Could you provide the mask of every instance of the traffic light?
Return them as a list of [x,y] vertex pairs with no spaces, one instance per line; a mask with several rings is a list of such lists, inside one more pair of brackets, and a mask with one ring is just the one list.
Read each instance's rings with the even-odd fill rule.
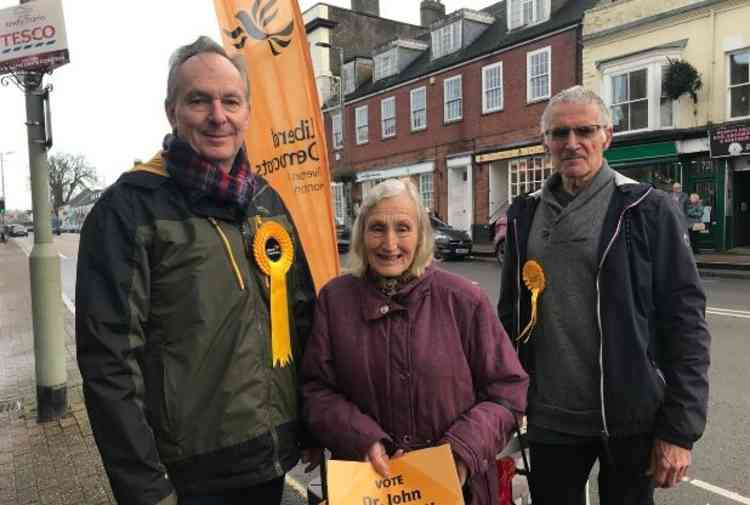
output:
[[5,202],[4,197],[0,197],[0,214],[4,214],[5,212]]

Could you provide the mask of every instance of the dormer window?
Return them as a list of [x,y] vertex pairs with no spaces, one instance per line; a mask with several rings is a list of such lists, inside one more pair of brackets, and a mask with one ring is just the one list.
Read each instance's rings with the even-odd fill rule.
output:
[[343,65],[342,71],[344,92],[345,96],[354,92],[356,87],[355,84],[355,76],[354,67],[355,63],[353,61]]
[[508,0],[508,29],[511,30],[524,26],[537,24],[549,20],[550,0]]
[[373,81],[377,81],[396,74],[398,69],[396,53],[396,49],[394,48],[377,55],[374,58]]
[[432,31],[432,59],[436,59],[461,49],[462,45],[462,38],[461,21],[459,20]]

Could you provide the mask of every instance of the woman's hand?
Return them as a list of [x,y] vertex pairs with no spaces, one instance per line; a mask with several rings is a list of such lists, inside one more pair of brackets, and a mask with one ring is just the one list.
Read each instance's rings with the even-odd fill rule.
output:
[[[377,441],[369,448],[363,460],[370,462],[377,473],[384,478],[388,478],[391,477],[389,464],[390,458],[382,442]],[[403,450],[399,448],[393,456],[394,459],[404,454]]]
[[301,459],[302,463],[306,463],[307,465],[303,472],[309,473],[321,464],[324,458],[323,448],[311,448],[309,449],[303,449],[301,452]]

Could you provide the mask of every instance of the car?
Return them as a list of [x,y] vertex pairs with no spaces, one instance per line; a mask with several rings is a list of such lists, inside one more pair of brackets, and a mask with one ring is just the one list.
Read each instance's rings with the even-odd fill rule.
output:
[[10,224],[8,230],[8,236],[15,237],[28,236],[28,232],[25,226],[18,224]]
[[449,258],[463,259],[471,254],[473,246],[473,242],[469,234],[465,231],[457,229],[434,216],[430,216],[430,220],[433,230],[433,236],[435,243],[434,251],[436,257],[448,259]]
[[347,226],[343,224],[337,223],[336,228],[337,247],[339,253],[346,253],[349,251],[350,247],[351,229]]
[[492,223],[493,235],[493,240],[495,256],[500,266],[502,267],[504,260],[505,242],[507,231],[507,215],[501,215]]

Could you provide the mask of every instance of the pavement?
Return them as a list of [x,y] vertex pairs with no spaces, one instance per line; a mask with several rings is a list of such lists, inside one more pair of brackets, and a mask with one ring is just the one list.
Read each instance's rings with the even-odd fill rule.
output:
[[[81,376],[77,367],[73,315],[64,310],[65,356],[69,408],[61,419],[44,423],[37,423],[33,333],[28,257],[15,241],[11,240],[4,244],[0,243],[0,505],[118,505],[113,495],[95,443],[82,396]],[[305,487],[288,479],[284,497],[284,505],[306,504]]]

